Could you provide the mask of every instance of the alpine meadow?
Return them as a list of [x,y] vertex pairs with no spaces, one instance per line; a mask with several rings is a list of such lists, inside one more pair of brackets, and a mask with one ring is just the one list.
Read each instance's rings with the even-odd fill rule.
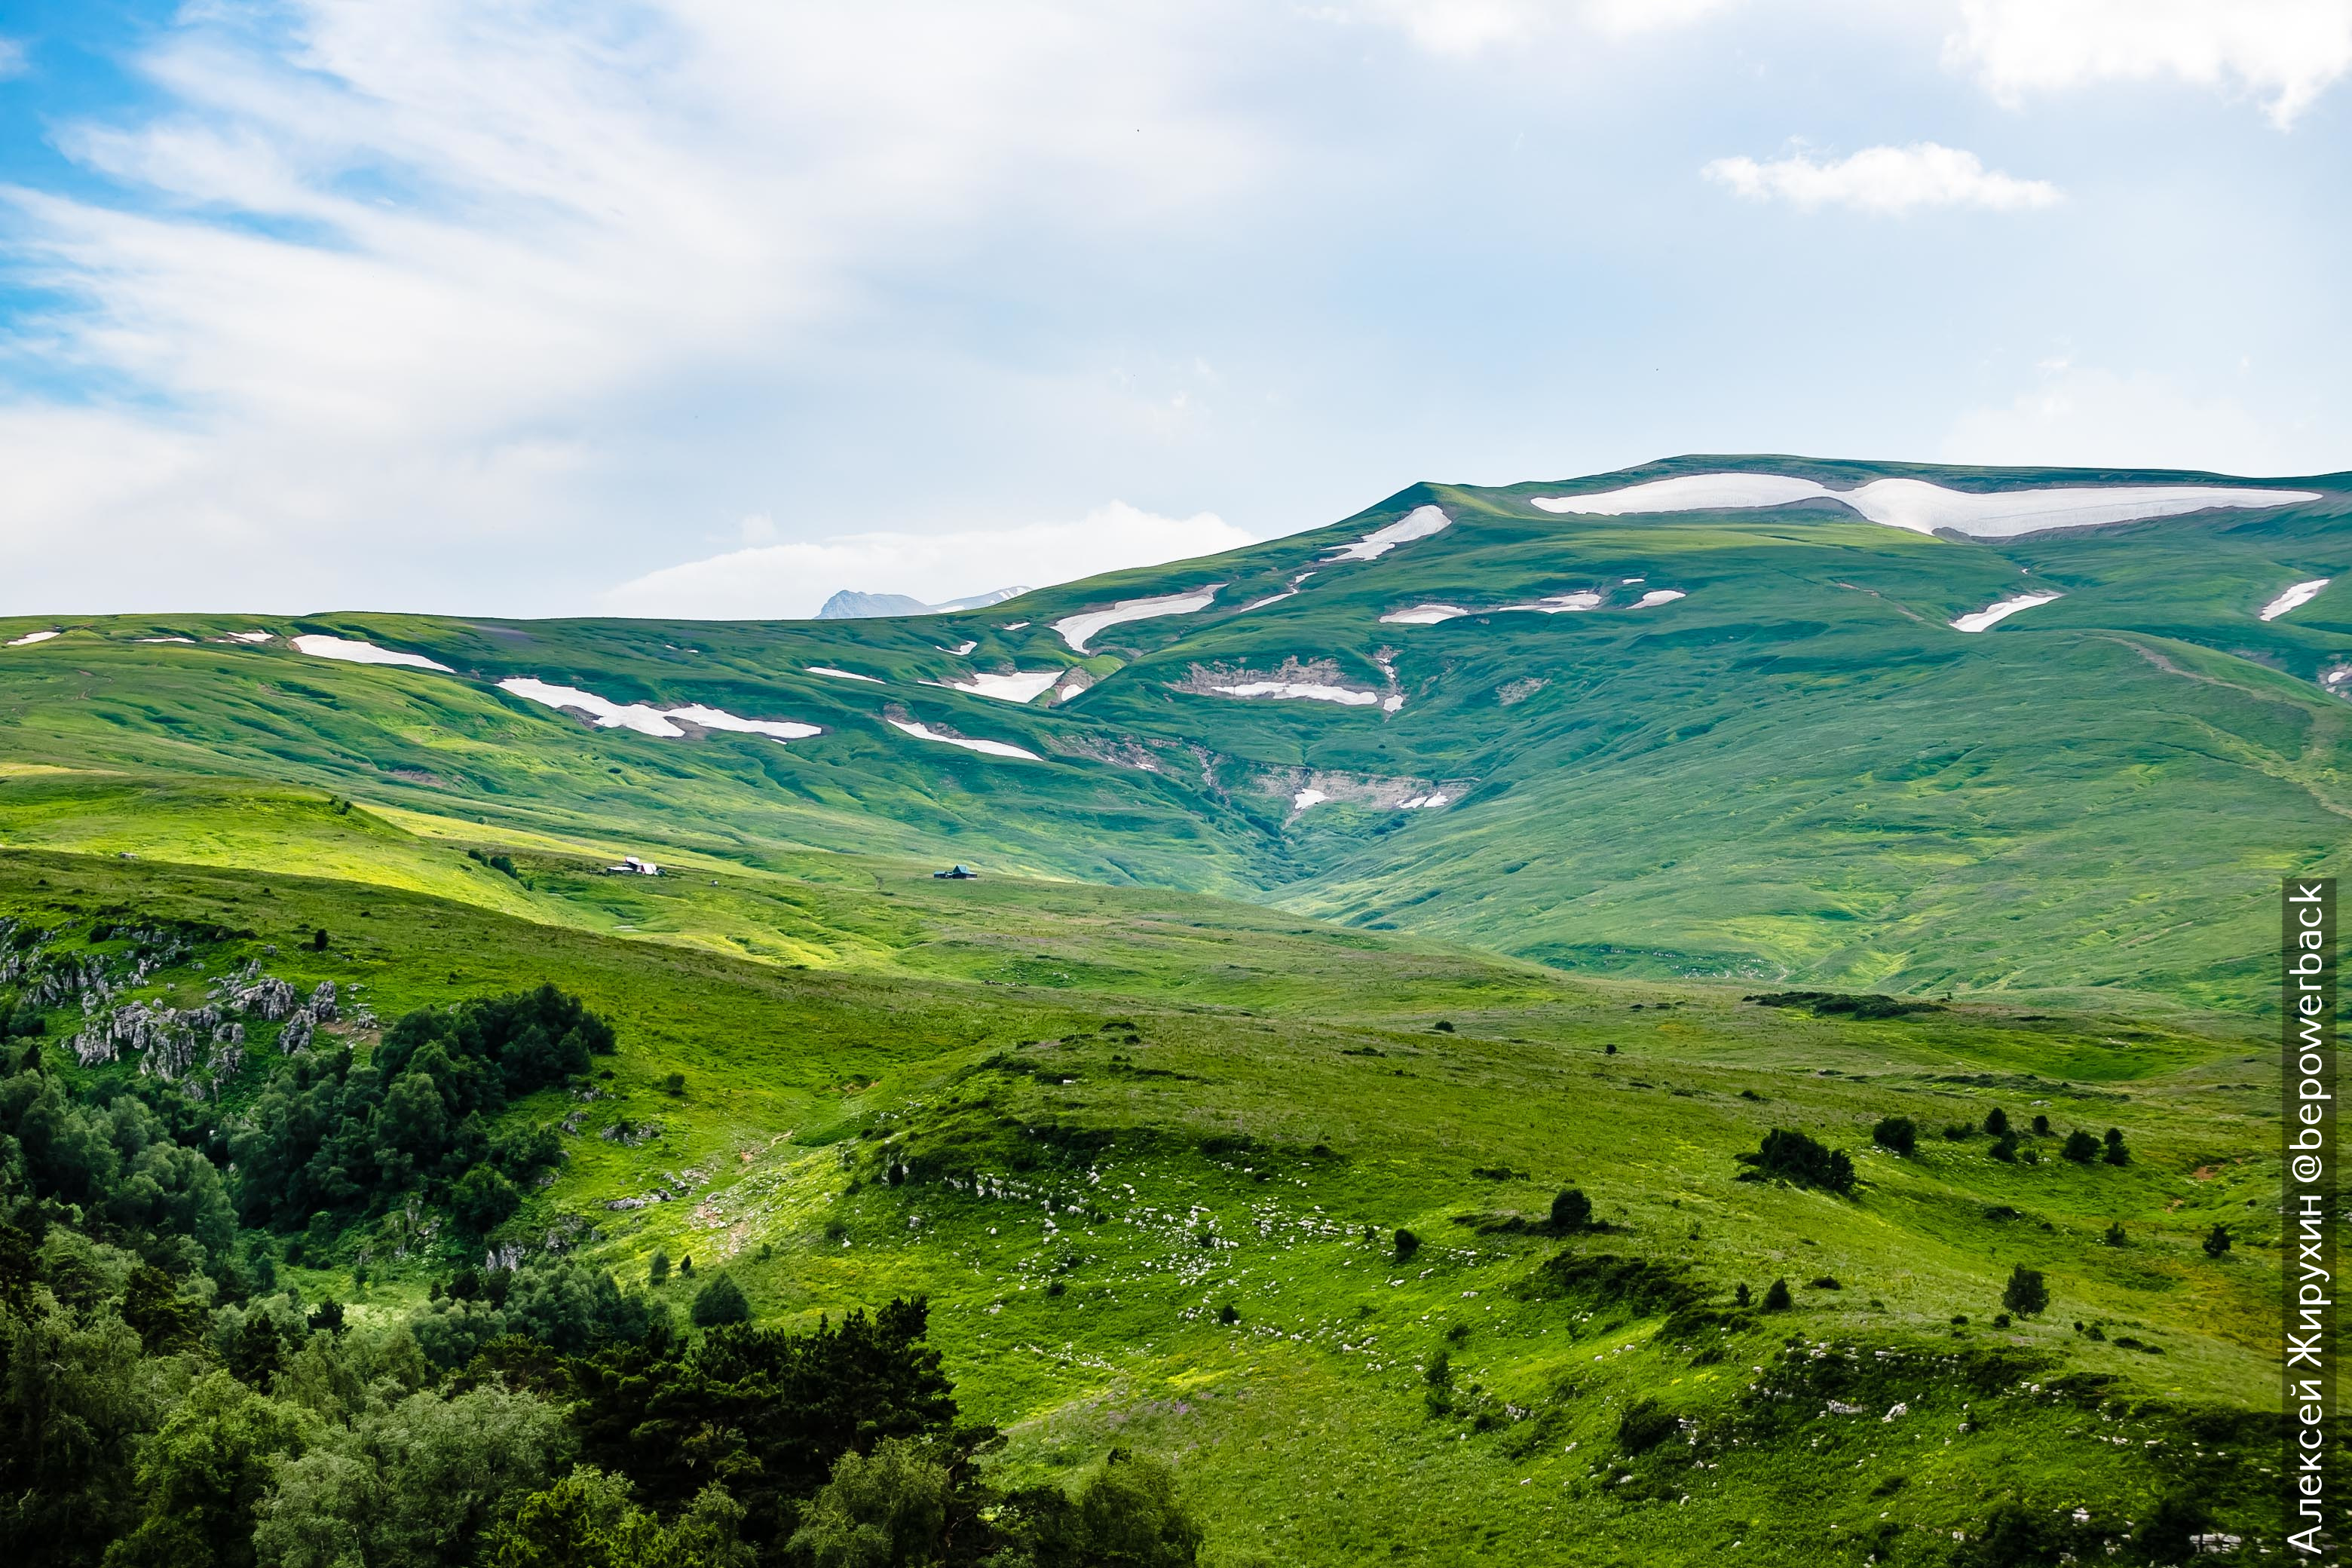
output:
[[2352,770],[2352,477],[1937,466],[1720,454],[1497,488],[1421,482],[1328,528],[929,613],[804,620],[514,619],[383,614],[21,616],[0,621],[0,1525],[24,1565],[992,1564],[2147,1564],[2258,1561],[2281,1509],[2278,888],[2345,870]]

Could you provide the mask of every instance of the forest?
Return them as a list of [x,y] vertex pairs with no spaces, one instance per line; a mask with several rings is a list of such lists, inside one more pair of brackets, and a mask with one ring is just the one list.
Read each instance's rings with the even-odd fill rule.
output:
[[[1000,1433],[963,1420],[919,1299],[894,1299],[796,1332],[754,1326],[742,1292],[723,1270],[705,1270],[684,1323],[646,1289],[554,1250],[507,1258],[482,1241],[560,1154],[551,1131],[498,1120],[514,1099],[586,1079],[618,1047],[613,1029],[572,996],[544,987],[401,1016],[363,1061],[328,1039],[283,1061],[236,1115],[144,1076],[82,1083],[45,1057],[38,1034],[0,1047],[0,1534],[19,1563],[194,1568],[421,1568],[427,1564],[688,1568],[691,1565],[1181,1564],[1194,1562],[1202,1534],[1164,1465],[1115,1448],[1072,1488],[996,1489],[986,1475]],[[446,1275],[402,1321],[359,1323],[333,1299],[307,1300],[278,1269],[330,1248],[350,1223],[399,1213]]]

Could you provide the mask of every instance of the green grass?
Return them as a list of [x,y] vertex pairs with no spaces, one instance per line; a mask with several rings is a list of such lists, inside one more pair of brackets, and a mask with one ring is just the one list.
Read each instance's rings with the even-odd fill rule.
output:
[[[2261,1516],[2261,1457],[2243,1423],[2273,1399],[2264,1323],[2276,1279],[2272,1068],[2260,1046],[2210,1021],[2033,1015],[1993,1004],[1864,1024],[1756,1006],[1719,985],[1592,979],[1183,896],[994,879],[954,886],[874,866],[802,883],[781,872],[629,884],[647,921],[667,900],[804,930],[858,960],[820,968],[723,950],[713,937],[603,932],[384,885],[16,848],[0,855],[0,908],[48,923],[116,906],[250,930],[206,964],[277,946],[268,967],[305,985],[331,977],[378,1014],[552,980],[614,1019],[623,1047],[553,1188],[531,1200],[532,1226],[572,1213],[595,1227],[591,1257],[638,1279],[654,1247],[732,1271],[766,1321],[793,1322],[921,1289],[969,1413],[1008,1428],[1010,1474],[1060,1475],[1121,1442],[1171,1456],[1210,1523],[1213,1563],[1709,1562],[1737,1539],[1755,1562],[1862,1561],[1820,1545],[1895,1522],[1910,1552],[1976,1525],[1999,1500],[2140,1519],[2160,1493],[2197,1490],[2234,1530]],[[1991,1107],[2131,1136],[2130,1166],[2042,1164],[2009,1167],[1932,1132]],[[1684,1276],[1719,1318],[1675,1321],[1620,1298],[1546,1287],[1545,1261],[1558,1252],[1640,1257]],[[1853,1201],[1737,1180],[1736,1155],[1774,1127],[1798,1127],[1855,1153],[1866,1184]],[[1647,1396],[1697,1424],[1697,1437],[1628,1460],[1614,1437],[1627,1404]],[[1759,1393],[1821,1372],[1816,1346],[1858,1346],[1841,1392],[1868,1414],[1827,1416],[1811,1383],[1800,1411]],[[1541,1215],[1568,1183],[1591,1193],[1609,1231],[1566,1240],[1494,1222]],[[2042,1321],[1991,1331],[2002,1279],[2017,1262],[2048,1270],[2055,1303]],[[434,1264],[379,1260],[358,1310],[389,1315],[420,1300]],[[1869,1151],[1869,1123],[1897,1110],[1930,1130],[1915,1160]],[[1458,1370],[1454,1413],[1432,1415],[1421,1370],[1444,1346]],[[1797,1286],[1789,1314],[1728,1311],[1731,1287]],[[2238,1229],[2240,1248],[2217,1265],[2195,1243],[2217,1217]],[[593,1136],[615,1118],[663,1129],[634,1149]],[[689,1195],[630,1210],[604,1206],[685,1179]],[[547,1119],[579,1107],[550,1092],[513,1114]],[[1424,1242],[1401,1268],[1386,1238],[1406,1226]],[[583,893],[534,887],[528,896],[573,909]],[[333,934],[323,955],[291,946],[320,925]],[[348,1278],[308,1274],[311,1289],[350,1295]],[[1061,966],[1042,975],[1013,961],[1042,951]],[[2133,1245],[2097,1244],[2119,1219]]]
[[[2137,994],[2147,1004],[2235,1008],[2256,994],[2277,879],[2344,868],[2346,705],[2320,679],[2352,660],[2352,622],[2335,591],[2276,623],[2254,613],[2285,582],[2352,568],[2341,483],[2317,503],[1982,545],[1859,523],[1831,507],[1626,519],[1562,519],[1527,503],[1562,486],[1415,487],[1334,528],[1216,558],[1070,584],[972,615],[831,623],[486,622],[401,615],[262,619],[274,631],[326,630],[429,652],[458,673],[337,666],[275,646],[146,644],[147,636],[218,637],[257,623],[225,616],[6,622],[0,635],[64,626],[54,640],[0,651],[0,763],[270,782],[519,839],[803,868],[811,851],[976,863],[992,871],[1211,891],[1378,929],[1408,929],[1559,965],[1645,974],[1810,981],[1914,992]],[[513,674],[583,686],[615,700],[695,702],[827,726],[792,746],[723,733],[674,741],[591,728],[495,689]],[[1345,679],[1378,688],[1395,668],[1402,711],[1198,696],[1180,689],[1196,667],[1273,668],[1291,658],[1334,660]],[[1655,610],[1470,616],[1433,626],[1381,626],[1381,612],[1429,598],[1477,606],[1591,585],[1629,600],[1633,576],[1690,595]],[[1055,616],[1112,599],[1214,581],[1230,584],[1210,612],[1116,626],[1079,662],[1047,628]],[[1370,563],[1321,565],[1294,598],[1236,614],[1339,542],[1426,502],[1447,508],[1453,526]],[[1017,707],[926,685],[982,668],[1084,663],[1097,683],[1068,704]],[[2082,476],[1690,458],[1590,485],[1740,463],[1846,481],[1898,471],[1973,484]],[[893,713],[1033,749],[1048,760],[1014,763],[911,741],[883,721]],[[2031,579],[2066,596],[1972,637],[1944,624]],[[1348,782],[1402,794],[1447,784],[1448,805],[1409,813],[1349,802]],[[1288,797],[1311,774],[1334,799],[1296,815]],[[808,674],[816,662],[881,675],[883,687]]]

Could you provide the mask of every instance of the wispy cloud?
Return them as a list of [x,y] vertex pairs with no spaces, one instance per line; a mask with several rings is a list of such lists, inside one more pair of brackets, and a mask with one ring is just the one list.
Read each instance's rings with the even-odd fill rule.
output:
[[1702,175],[1752,201],[1784,201],[1804,211],[1836,205],[1893,216],[1929,208],[1969,207],[2009,211],[2055,206],[2063,197],[2055,184],[1987,170],[1976,153],[1922,142],[1907,146],[1875,146],[1835,161],[1822,161],[1802,153],[1765,163],[1743,156],[1717,159],[1703,167]]
[[2187,468],[2251,476],[2307,473],[2340,467],[2342,448],[2335,429],[2322,422],[2260,417],[2225,386],[2188,384],[2177,378],[2147,372],[2126,374],[2055,356],[2037,365],[2038,376],[2006,403],[1967,409],[1955,420],[1942,442],[1941,457],[1960,463]]
[[2334,82],[2352,72],[2352,0],[1964,0],[1960,25],[1945,45],[1948,62],[1970,73],[2003,101],[2017,103],[2029,92],[2063,89],[2095,82],[2171,78],[2198,85],[2227,87],[2262,97],[2272,121],[2284,130]]
[[1507,46],[1520,46],[1565,23],[1613,38],[1680,27],[1739,4],[1741,0],[1362,0],[1357,6],[1325,5],[1312,13],[1327,21],[1371,23],[1395,27],[1418,47],[1437,56],[1468,58]]
[[22,43],[0,37],[0,79],[5,79],[24,74],[30,68],[27,53]]
[[868,532],[816,541],[749,547],[659,570],[615,587],[604,595],[604,607],[617,614],[706,617],[806,617],[838,588],[903,594],[937,603],[1014,584],[1043,586],[1130,566],[1151,565],[1236,549],[1255,541],[1212,512],[1176,520],[1114,500],[1076,521],[936,533]]
[[59,149],[115,185],[113,198],[0,186],[0,226],[15,273],[55,302],[19,331],[94,394],[69,405],[0,397],[0,540],[17,585],[66,574],[93,532],[113,541],[125,600],[154,602],[141,571],[178,581],[226,536],[276,547],[250,583],[322,557],[419,561],[520,536],[573,540],[624,463],[645,483],[646,408],[677,409],[696,387],[771,384],[868,306],[871,277],[912,252],[970,243],[1014,205],[1039,242],[1115,247],[1175,231],[1283,169],[1284,146],[1207,89],[1214,62],[1186,47],[1193,24],[1166,10],[1116,17],[1063,0],[1012,0],[982,10],[941,0],[886,8],[661,1],[586,24],[570,5],[428,0],[383,6],[290,0],[265,16],[196,6],[138,63],[161,96],[139,119],[62,121]]

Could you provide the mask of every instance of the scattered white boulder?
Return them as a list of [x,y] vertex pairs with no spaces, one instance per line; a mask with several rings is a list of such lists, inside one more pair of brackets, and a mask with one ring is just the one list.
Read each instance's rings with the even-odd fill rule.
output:
[[1224,584],[1219,583],[1184,593],[1120,601],[1109,608],[1088,611],[1054,622],[1052,628],[1073,651],[1083,653],[1091,638],[1112,626],[1145,619],[1196,612],[1208,606]]
[[58,630],[37,630],[21,636],[7,642],[5,646],[13,647],[33,645],[52,639],[60,635]]
[[835,679],[855,680],[878,684],[885,683],[880,678],[828,666],[807,666],[806,671]]
[[2054,487],[1980,492],[1964,491],[1914,479],[1884,479],[1840,491],[1811,480],[1770,474],[1729,472],[1657,480],[1590,495],[1532,498],[1530,505],[1549,512],[1611,516],[1775,507],[1807,500],[1834,500],[1874,522],[1930,535],[1946,530],[1974,538],[2005,538],[2052,529],[2088,527],[2151,520],[2216,509],[2263,510],[2320,499],[2319,493],[2226,486],[2180,485]]
[[685,738],[689,732],[680,722],[702,729],[758,734],[782,742],[823,733],[819,726],[794,721],[750,720],[698,703],[663,710],[645,704],[620,704],[583,689],[544,682],[531,678],[513,678],[499,682],[500,689],[541,705],[584,713],[600,728],[624,728],[656,738]]
[[984,754],[1019,760],[1044,761],[1038,754],[1016,745],[950,734],[916,721],[890,719],[886,721],[894,728],[916,739],[958,747]]
[[2063,595],[2055,592],[2043,591],[2021,594],[2002,599],[1982,610],[1964,615],[1948,623],[1954,629],[1966,633],[1980,633],[2015,613],[2054,601]]
[[2327,577],[2297,583],[2291,585],[2266,605],[2259,613],[2259,618],[2265,622],[2272,621],[2310,602],[2333,580]]
[[1424,505],[1356,542],[1339,547],[1322,557],[1327,562],[1375,560],[1401,544],[1431,536],[1450,525],[1451,519],[1434,505]]
[[1023,704],[1030,702],[1062,679],[1064,670],[1014,671],[1008,674],[977,673],[961,681],[931,681],[924,683],[974,695]]
[[453,673],[450,667],[422,655],[385,648],[366,641],[310,633],[292,638],[293,645],[299,652],[313,658],[367,665],[407,667]]

